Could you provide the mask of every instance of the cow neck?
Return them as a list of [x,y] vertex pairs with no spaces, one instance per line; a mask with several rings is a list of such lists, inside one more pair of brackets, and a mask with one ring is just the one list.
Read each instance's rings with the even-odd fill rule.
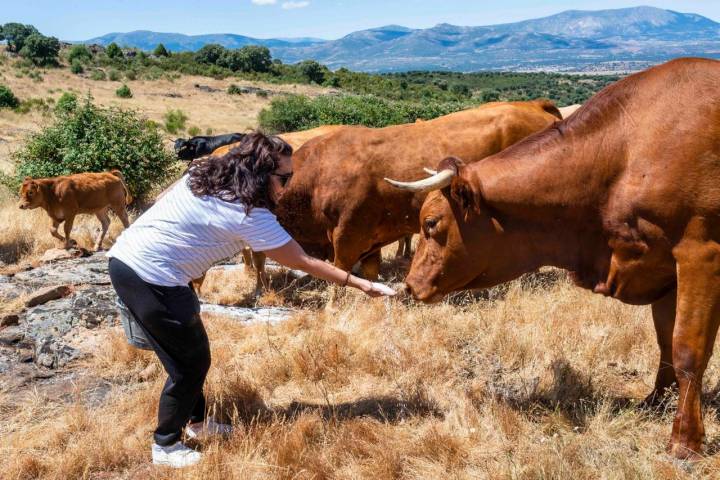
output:
[[603,151],[602,147],[589,153],[585,145],[603,145],[592,137],[597,134],[602,137],[602,132],[569,132],[563,123],[556,123],[554,126],[470,167],[474,183],[481,185],[483,201],[508,234],[520,242],[519,247],[532,257],[533,267],[548,265],[574,270],[579,268],[589,260],[584,255],[606,241],[602,238],[602,221],[598,209],[609,179],[617,173],[610,167],[614,162],[608,161],[616,152]]

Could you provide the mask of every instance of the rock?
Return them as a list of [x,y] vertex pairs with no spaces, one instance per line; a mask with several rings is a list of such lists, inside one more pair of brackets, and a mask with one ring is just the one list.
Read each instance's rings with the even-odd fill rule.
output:
[[60,260],[85,257],[92,255],[92,252],[83,248],[74,248],[67,250],[58,248],[54,248],[46,251],[35,266],[38,266],[42,264]]
[[30,296],[26,301],[25,304],[28,308],[46,303],[52,300],[56,300],[64,297],[70,294],[73,290],[67,285],[59,285],[57,286],[47,287],[34,292]]
[[56,338],[50,337],[46,337],[36,341],[35,354],[35,362],[39,365],[51,369],[59,368],[64,366],[69,362],[81,356],[77,350],[65,344]]
[[292,309],[277,307],[262,307],[256,308],[232,307],[210,304],[201,304],[201,313],[207,313],[233,319],[248,324],[266,323],[275,324],[279,323],[288,319],[296,312]]
[[108,260],[104,253],[100,252],[87,257],[72,258],[44,264],[32,270],[16,273],[13,279],[14,284],[35,288],[58,285],[81,285],[85,284],[98,285],[110,285],[108,270]]
[[10,313],[12,314],[6,314],[0,315],[0,327],[5,327],[19,324],[19,315],[15,313]]
[[25,336],[21,329],[16,326],[11,326],[0,331],[0,345],[8,346],[12,346],[17,344],[23,340]]

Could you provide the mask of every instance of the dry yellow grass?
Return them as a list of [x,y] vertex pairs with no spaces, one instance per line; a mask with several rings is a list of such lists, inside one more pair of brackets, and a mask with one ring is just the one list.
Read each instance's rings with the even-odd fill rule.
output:
[[199,445],[206,454],[201,465],[179,472],[148,466],[157,397],[164,380],[159,371],[144,382],[140,373],[157,360],[126,345],[117,332],[111,335],[82,368],[86,375],[105,379],[113,385],[105,400],[89,405],[77,391],[75,399],[62,400],[50,394],[8,393],[0,401],[3,418],[0,469],[6,479],[34,478],[301,479],[574,478],[718,478],[720,458],[714,454],[720,439],[720,423],[717,416],[720,361],[714,357],[706,375],[706,420],[710,457],[694,465],[675,463],[663,452],[669,435],[673,407],[645,413],[632,405],[651,389],[658,357],[648,308],[629,307],[560,282],[542,289],[523,288],[518,281],[494,301],[473,302],[461,307],[448,304],[428,307],[387,300],[371,300],[351,292],[341,297],[338,312],[302,311],[286,324],[243,326],[221,318],[205,319],[212,345],[213,364],[206,387],[212,411],[235,424],[237,432],[231,439]]

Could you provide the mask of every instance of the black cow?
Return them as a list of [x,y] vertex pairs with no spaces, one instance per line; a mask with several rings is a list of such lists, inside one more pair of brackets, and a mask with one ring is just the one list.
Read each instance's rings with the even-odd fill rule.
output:
[[175,142],[174,148],[179,159],[189,161],[209,154],[220,147],[229,144],[239,142],[244,138],[245,134],[239,133],[226,134],[215,136],[197,136],[187,139],[178,138]]

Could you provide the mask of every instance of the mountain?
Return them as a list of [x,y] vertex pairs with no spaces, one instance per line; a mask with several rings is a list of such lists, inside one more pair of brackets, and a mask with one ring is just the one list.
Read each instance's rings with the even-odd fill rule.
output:
[[232,49],[253,43],[268,46],[275,57],[287,62],[315,59],[334,69],[342,67],[363,71],[453,70],[460,71],[493,70],[543,70],[580,71],[630,69],[660,62],[678,56],[702,56],[720,58],[720,24],[697,14],[683,13],[651,7],[637,7],[621,9],[592,11],[571,10],[547,17],[506,24],[473,27],[442,24],[426,29],[414,29],[393,25],[354,32],[339,39],[326,41],[314,39],[259,39],[229,34],[190,36],[149,32],[133,32],[126,34],[111,34],[87,41],[104,44],[114,42],[150,50],[160,41],[172,50],[195,50],[207,43],[220,43]]
[[308,38],[260,39],[236,34],[209,34],[193,36],[175,33],[165,33],[140,30],[126,33],[111,33],[81,42],[88,44],[97,44],[106,46],[113,42],[121,46],[133,47],[151,51],[161,42],[169,51],[194,51],[199,49],[205,44],[216,43],[228,48],[239,48],[249,45],[263,45],[269,47],[304,47],[327,41],[322,39]]

